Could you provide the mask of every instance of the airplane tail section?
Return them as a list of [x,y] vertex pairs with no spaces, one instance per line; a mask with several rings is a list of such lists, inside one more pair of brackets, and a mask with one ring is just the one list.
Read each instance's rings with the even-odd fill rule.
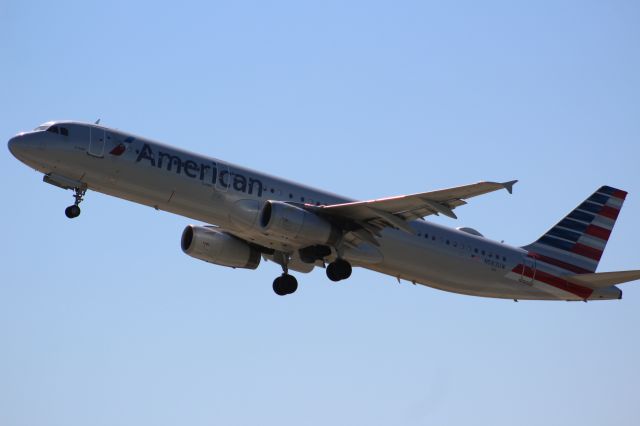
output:
[[590,274],[595,272],[626,196],[627,192],[607,186],[602,186],[598,190],[535,242],[523,248],[529,251],[531,256],[541,261],[571,272],[575,274]]

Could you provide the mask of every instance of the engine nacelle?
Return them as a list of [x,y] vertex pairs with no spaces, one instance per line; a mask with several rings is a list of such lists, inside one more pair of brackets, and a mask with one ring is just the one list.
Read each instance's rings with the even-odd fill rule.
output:
[[192,257],[212,263],[224,266],[236,268],[256,269],[260,263],[261,255],[260,251],[250,245],[246,242],[231,235],[208,227],[188,225],[184,230],[181,239],[181,247],[184,253]]
[[267,201],[262,208],[259,217],[259,225],[262,232],[266,234],[284,241],[290,241],[300,243],[323,244],[330,244],[335,242],[340,235],[339,231],[330,223],[321,217],[304,209],[279,201]]

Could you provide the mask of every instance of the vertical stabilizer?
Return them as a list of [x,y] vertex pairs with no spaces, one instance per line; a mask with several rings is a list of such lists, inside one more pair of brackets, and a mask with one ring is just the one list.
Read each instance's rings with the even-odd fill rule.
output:
[[534,243],[522,248],[531,252],[538,260],[561,268],[576,274],[589,273],[595,272],[622,206],[627,194],[627,192],[604,185]]

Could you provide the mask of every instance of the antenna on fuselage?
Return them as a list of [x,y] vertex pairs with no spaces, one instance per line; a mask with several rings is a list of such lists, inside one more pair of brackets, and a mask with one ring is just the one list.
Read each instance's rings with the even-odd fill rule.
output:
[[94,124],[98,125],[100,123],[101,119],[99,117],[95,122]]

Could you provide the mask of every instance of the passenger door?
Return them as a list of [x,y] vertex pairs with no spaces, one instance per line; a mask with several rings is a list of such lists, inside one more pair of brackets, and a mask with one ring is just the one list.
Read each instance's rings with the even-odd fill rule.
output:
[[105,141],[105,129],[97,127],[89,126],[89,148],[87,152],[90,155],[96,157],[104,157]]

